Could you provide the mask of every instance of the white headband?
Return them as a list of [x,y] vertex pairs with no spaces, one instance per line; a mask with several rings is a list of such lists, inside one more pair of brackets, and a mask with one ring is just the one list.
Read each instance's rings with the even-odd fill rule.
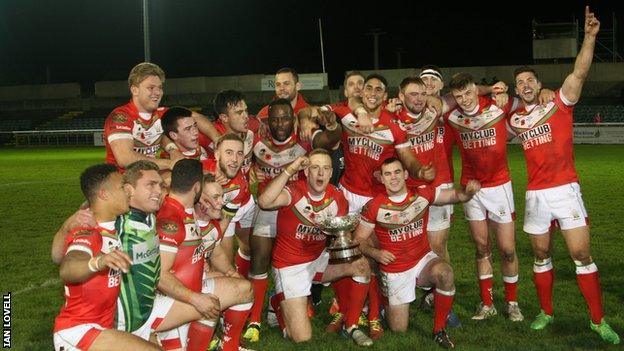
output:
[[441,73],[433,69],[426,69],[421,72],[419,76],[421,78],[428,76],[436,77],[437,78],[441,81],[443,81]]

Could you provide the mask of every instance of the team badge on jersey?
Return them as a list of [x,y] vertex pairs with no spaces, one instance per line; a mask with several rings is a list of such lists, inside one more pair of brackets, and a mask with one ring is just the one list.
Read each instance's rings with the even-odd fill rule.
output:
[[162,231],[166,234],[174,234],[178,232],[178,227],[177,223],[170,221],[163,221],[160,226]]

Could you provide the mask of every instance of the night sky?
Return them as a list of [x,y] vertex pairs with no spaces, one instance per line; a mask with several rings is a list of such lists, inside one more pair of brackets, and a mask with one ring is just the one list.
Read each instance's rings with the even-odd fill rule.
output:
[[[397,49],[402,51],[402,67],[409,68],[431,63],[444,67],[457,66],[509,65],[531,63],[531,20],[554,22],[570,21],[574,18],[582,19],[585,2],[569,0],[564,2],[538,1],[511,2],[503,1],[463,2],[459,5],[438,1],[377,1],[373,2],[329,1],[231,1],[215,0],[194,1],[150,0],[151,60],[164,68],[168,77],[209,76],[272,73],[280,67],[290,66],[302,73],[322,71],[317,18],[322,18],[326,66],[332,87],[339,86],[345,69],[373,69],[373,38],[365,34],[375,27],[387,33],[380,37],[380,65],[382,69],[397,68]],[[80,82],[85,91],[93,90],[93,82],[100,80],[124,80],[132,66],[143,60],[142,0],[97,0],[18,1],[0,0],[0,85],[51,83]],[[589,1],[602,23],[602,28],[612,27],[612,11],[617,15],[620,52],[624,52],[624,13],[622,1]],[[514,4],[518,7],[512,10],[508,7]]]

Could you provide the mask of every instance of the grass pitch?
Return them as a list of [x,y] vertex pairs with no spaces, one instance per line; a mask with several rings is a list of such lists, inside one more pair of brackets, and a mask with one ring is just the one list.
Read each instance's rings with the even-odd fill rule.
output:
[[[51,149],[0,149],[0,189],[2,196],[0,203],[0,230],[2,234],[0,279],[3,293],[12,292],[12,332],[13,348],[17,350],[51,350],[53,321],[63,302],[63,289],[58,277],[58,269],[51,261],[49,252],[52,236],[63,221],[82,201],[77,177],[86,166],[104,161],[104,148],[55,148]],[[526,320],[518,323],[509,322],[501,315],[490,320],[478,322],[469,320],[479,299],[474,262],[474,250],[460,205],[455,207],[455,220],[452,226],[449,248],[456,279],[456,294],[454,308],[464,325],[462,329],[450,329],[449,333],[460,350],[519,350],[622,349],[618,346],[605,345],[589,328],[588,312],[576,284],[574,265],[569,257],[560,235],[555,235],[554,246],[555,283],[554,292],[555,323],[542,332],[531,331],[529,325],[539,309],[532,280],[532,258],[529,240],[522,231],[526,174],[522,152],[516,144],[509,147],[509,159],[515,194],[517,218],[517,248],[520,264],[519,302]],[[576,146],[576,162],[586,206],[590,216],[592,236],[592,254],[601,274],[604,306],[607,320],[615,330],[624,336],[624,273],[622,227],[624,223],[624,210],[621,206],[624,190],[621,180],[624,176],[624,146],[588,146]],[[337,335],[327,335],[322,330],[329,320],[327,310],[331,292],[326,288],[322,305],[313,321],[314,334],[313,341],[297,346],[282,339],[279,331],[263,326],[261,342],[250,347],[260,350],[354,350],[359,348]],[[432,316],[412,306],[409,332],[402,334],[388,333],[373,346],[373,350],[391,350],[438,349],[431,339]],[[494,253],[495,276],[494,297],[500,313],[503,308],[503,292],[498,253]]]

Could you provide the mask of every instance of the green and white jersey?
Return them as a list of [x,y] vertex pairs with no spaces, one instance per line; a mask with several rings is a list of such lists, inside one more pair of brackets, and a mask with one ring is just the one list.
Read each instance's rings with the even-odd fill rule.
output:
[[121,245],[121,250],[127,253],[133,261],[128,273],[122,274],[121,287],[117,304],[116,329],[132,332],[139,328],[146,322],[150,315],[153,307],[160,275],[160,266],[159,240],[156,230],[155,214],[148,214],[132,208],[129,212],[117,218],[116,227]]

